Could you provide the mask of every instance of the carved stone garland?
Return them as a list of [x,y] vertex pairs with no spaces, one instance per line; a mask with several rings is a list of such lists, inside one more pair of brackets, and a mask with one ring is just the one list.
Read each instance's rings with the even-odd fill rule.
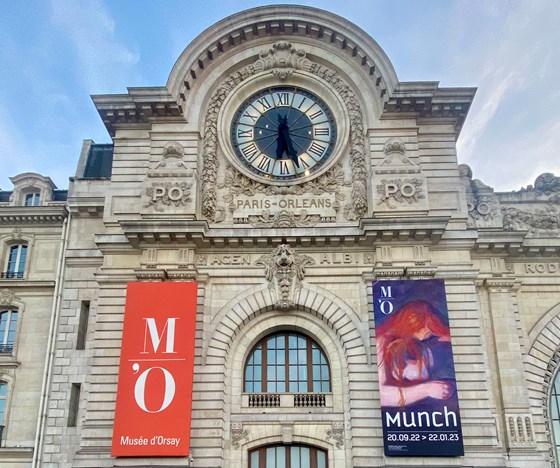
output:
[[[345,207],[345,217],[349,220],[355,220],[365,215],[367,211],[367,203],[365,149],[362,112],[358,100],[348,84],[335,72],[321,65],[314,63],[307,59],[303,50],[296,50],[290,43],[283,41],[273,45],[272,49],[261,51],[257,61],[233,73],[221,83],[211,97],[205,123],[203,149],[202,188],[202,212],[205,217],[214,222],[221,222],[224,218],[225,209],[217,207],[218,131],[218,115],[227,96],[241,83],[257,73],[269,70],[282,80],[297,69],[305,70],[321,78],[336,90],[345,104],[350,115],[350,126],[352,185],[351,201]],[[305,183],[303,187],[313,188]]]

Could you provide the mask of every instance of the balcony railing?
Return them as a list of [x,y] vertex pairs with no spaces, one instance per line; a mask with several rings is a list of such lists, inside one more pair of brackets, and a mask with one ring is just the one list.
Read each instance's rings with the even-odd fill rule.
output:
[[5,271],[7,272],[0,272],[0,279],[21,279],[24,277],[23,272]]
[[13,344],[0,344],[0,354],[12,354],[13,350]]
[[276,394],[269,394],[266,393],[262,394],[249,394],[249,407],[263,407],[267,408],[276,407],[280,407],[280,395]]
[[330,394],[318,393],[298,393],[294,394],[288,393],[251,393],[247,395],[246,405],[250,408],[286,408],[290,407],[301,408],[324,408],[332,405],[332,399]]

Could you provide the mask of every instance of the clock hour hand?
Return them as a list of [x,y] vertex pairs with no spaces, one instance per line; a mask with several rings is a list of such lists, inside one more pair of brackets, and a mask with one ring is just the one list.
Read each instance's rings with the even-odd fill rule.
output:
[[283,117],[282,118],[279,114],[278,119],[278,131],[277,144],[276,155],[277,159],[281,159],[285,152],[291,158],[295,165],[295,166],[299,168],[299,163],[297,153],[293,147],[293,146],[289,132],[289,129],[287,121],[287,116]]

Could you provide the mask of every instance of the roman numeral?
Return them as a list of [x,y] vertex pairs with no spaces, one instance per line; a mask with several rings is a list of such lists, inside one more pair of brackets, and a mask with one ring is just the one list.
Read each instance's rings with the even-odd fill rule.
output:
[[310,115],[310,119],[313,120],[320,116],[324,114],[323,110],[319,109],[318,111]]
[[307,151],[309,152],[307,153],[312,153],[319,157],[322,157],[324,152],[328,148],[325,146],[323,146],[314,141],[313,141],[311,145]]
[[270,166],[272,160],[269,158],[264,154],[262,154],[259,159],[254,166],[255,166],[259,169],[264,172],[269,172]]
[[242,116],[243,117],[247,117],[251,118],[255,123],[257,121],[259,116],[254,116],[248,113],[247,109]]
[[262,97],[264,98],[257,99],[257,102],[263,107],[264,111],[268,110],[272,106],[269,102],[266,97]]
[[329,136],[330,134],[330,128],[326,127],[328,128],[314,128],[314,136]]
[[289,175],[290,173],[289,169],[288,168],[288,162],[285,160],[280,160],[276,161],[278,162],[280,170],[280,175]]
[[304,97],[300,103],[297,108],[300,109],[301,109],[302,106],[307,99],[307,98]]
[[238,129],[237,138],[251,138],[252,136],[252,129],[247,130],[243,130],[239,128]]
[[278,105],[279,106],[288,106],[289,104],[289,93],[277,93]]
[[247,161],[250,162],[254,159],[259,152],[259,150],[254,142],[251,142],[251,143],[241,148],[240,149]]

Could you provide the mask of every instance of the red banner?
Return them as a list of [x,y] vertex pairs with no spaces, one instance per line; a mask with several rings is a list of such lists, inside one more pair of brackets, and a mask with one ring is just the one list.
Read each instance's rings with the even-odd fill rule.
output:
[[187,456],[189,452],[191,417],[197,294],[197,283],[164,282],[160,283],[128,283],[127,291],[112,447],[111,456]]

